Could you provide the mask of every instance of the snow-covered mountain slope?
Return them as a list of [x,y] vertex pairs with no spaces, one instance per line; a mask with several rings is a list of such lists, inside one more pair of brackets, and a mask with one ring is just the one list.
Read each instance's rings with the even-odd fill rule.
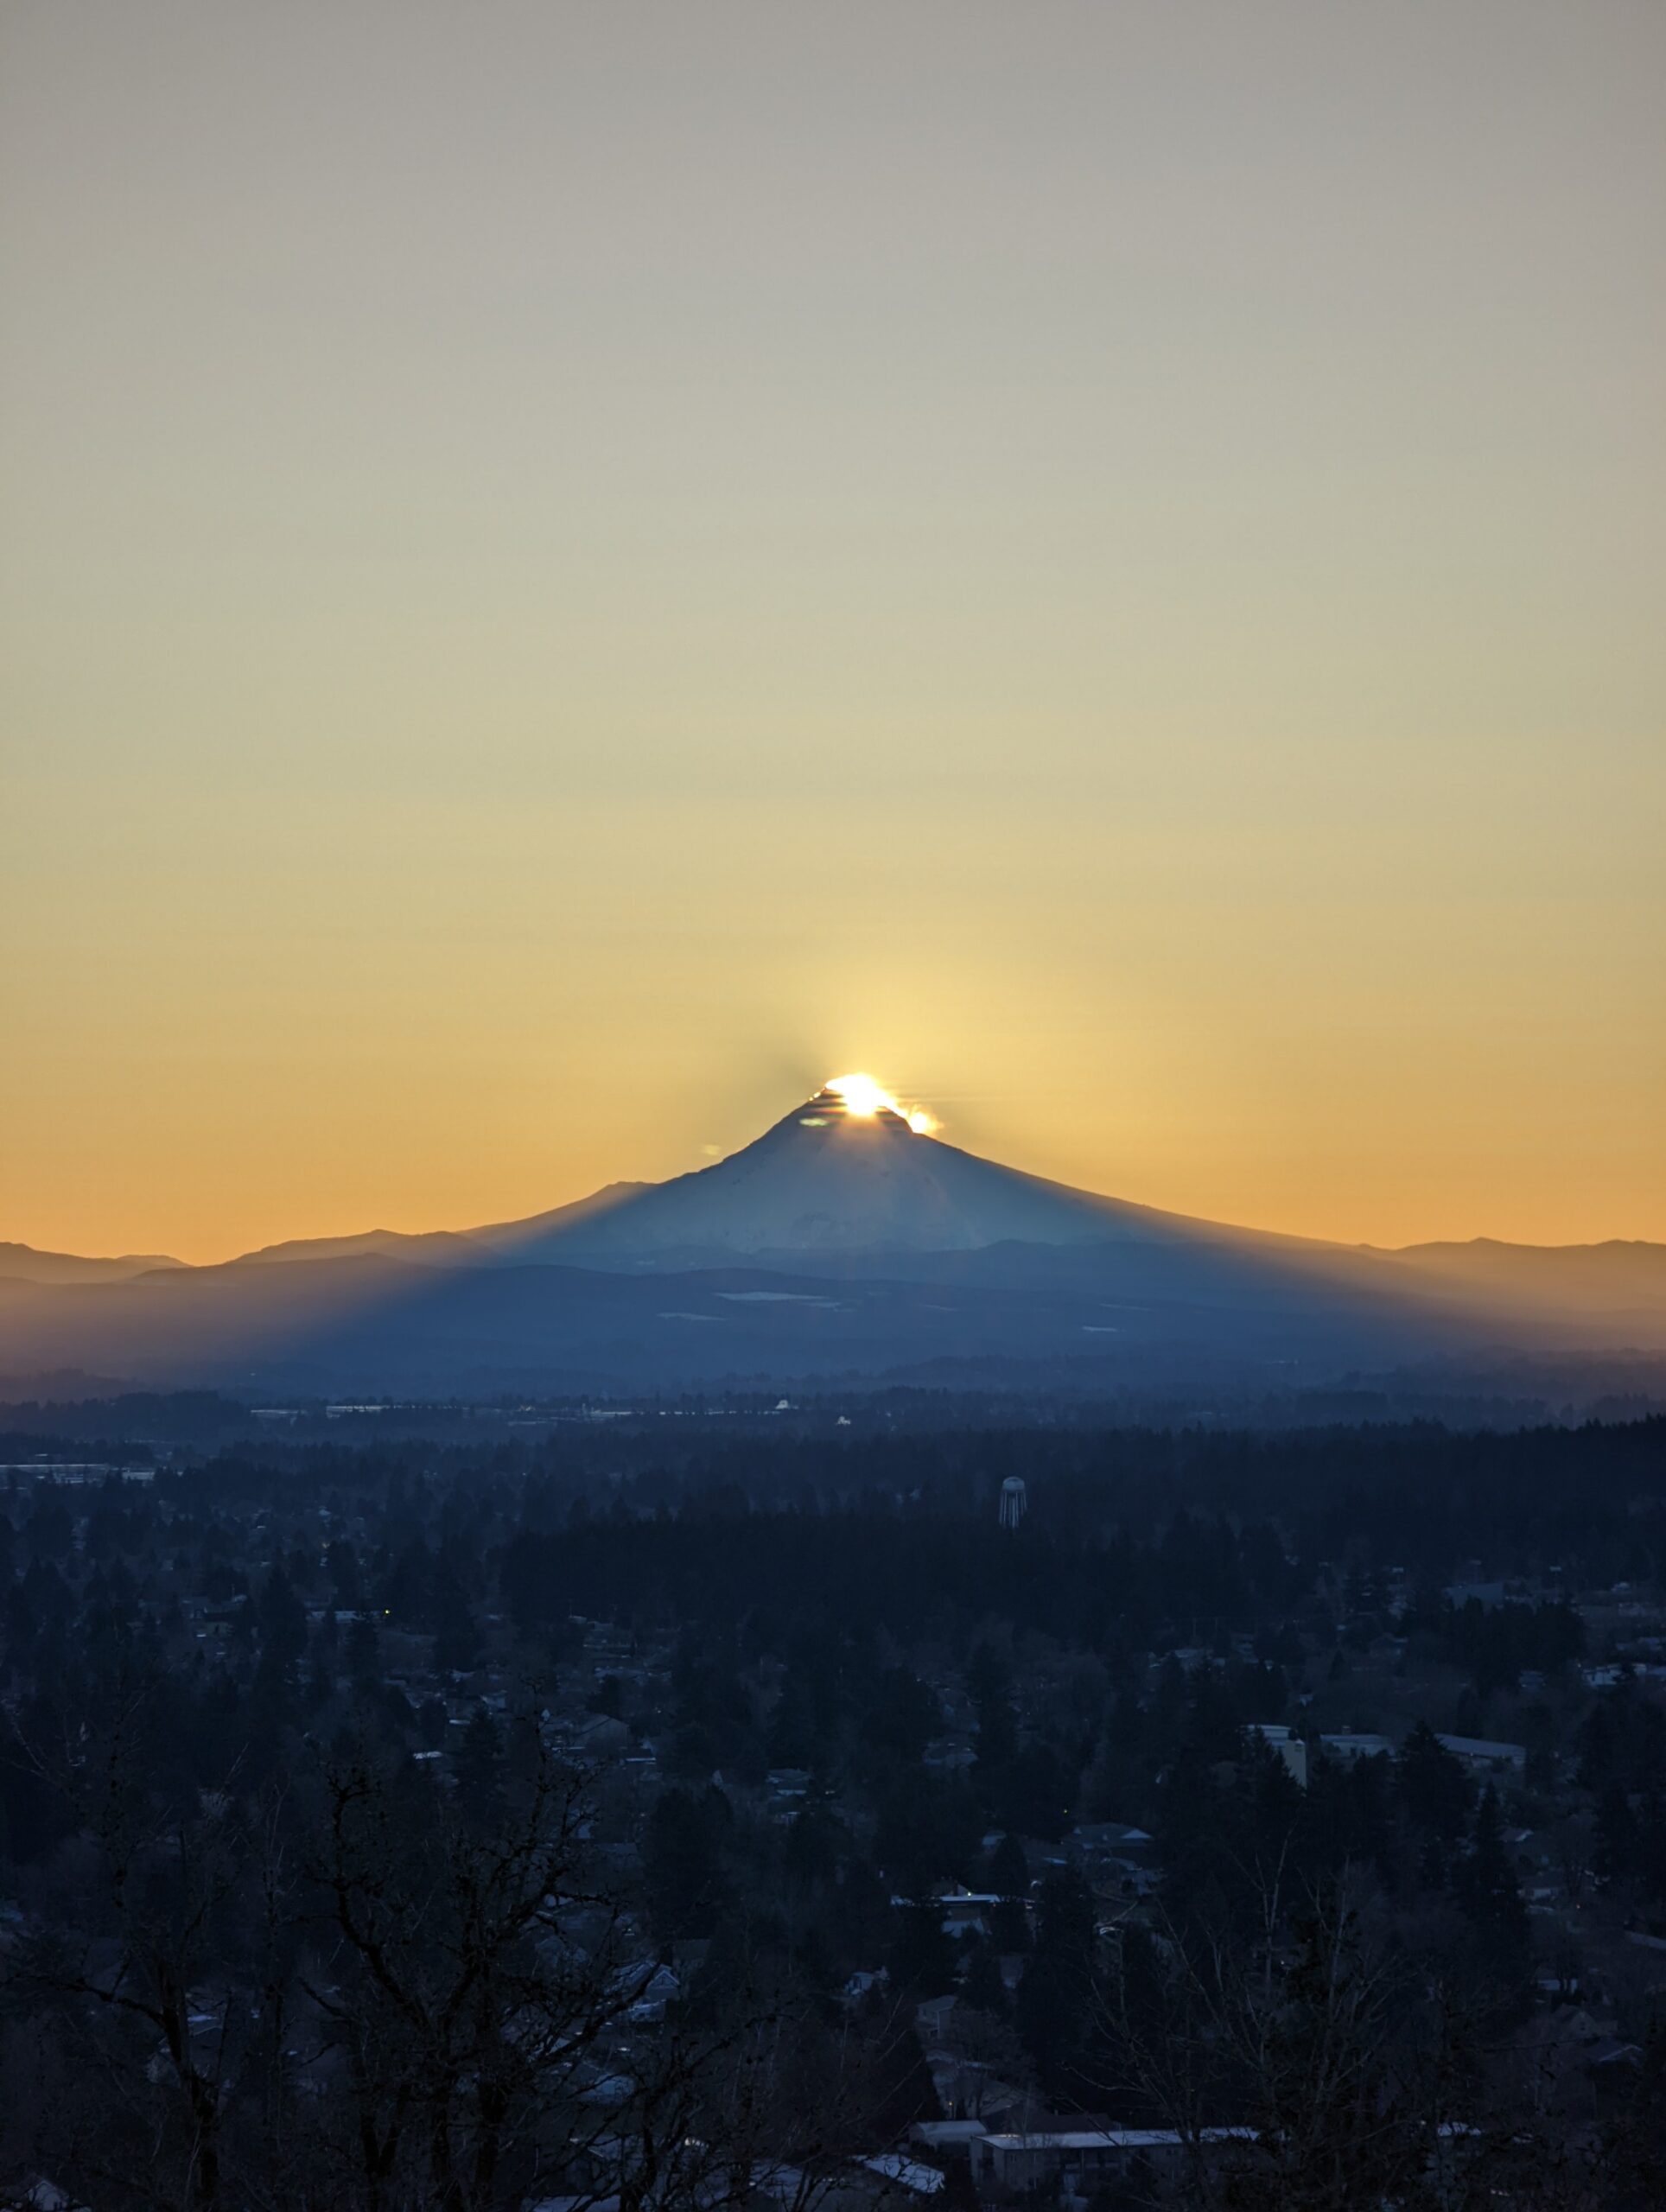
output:
[[276,1247],[215,1268],[72,1262],[48,1281],[16,1279],[0,1263],[0,1365],[16,1374],[72,1368],[155,1379],[235,1381],[240,1387],[379,1387],[426,1393],[486,1387],[614,1387],[819,1373],[876,1373],[932,1361],[1116,1359],[1140,1374],[1150,1359],[1247,1362],[1281,1379],[1476,1347],[1666,1353],[1666,1246],[1616,1245],[1548,1250],[1480,1243],[1389,1252],[1234,1228],[1081,1192],[978,1158],[914,1127],[871,1086],[864,1111],[829,1087],[726,1160],[658,1185],[622,1183],[528,1219],[419,1236],[381,1232]]
[[1063,1245],[1183,1234],[1205,1225],[1072,1189],[985,1160],[914,1128],[888,1107],[861,1116],[826,1090],[790,1113],[753,1143],[711,1166],[657,1185],[614,1186],[587,1205],[525,1223],[471,1230],[470,1238],[529,1260],[606,1267],[684,1266],[758,1255],[893,1255],[970,1251],[1002,1243]]

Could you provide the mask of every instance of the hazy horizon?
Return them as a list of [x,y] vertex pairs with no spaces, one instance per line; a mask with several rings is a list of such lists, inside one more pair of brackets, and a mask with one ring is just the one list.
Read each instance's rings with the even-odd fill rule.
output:
[[[212,1265],[293,1243],[330,1242],[356,1236],[390,1233],[398,1235],[459,1235],[482,1229],[506,1226],[520,1219],[531,1218],[598,1195],[609,1187],[621,1186],[646,1191],[656,1189],[675,1178],[647,1178],[622,1174],[592,1190],[572,1193],[547,1204],[539,1203],[526,1207],[522,1214],[506,1216],[501,1223],[479,1219],[442,1222],[423,1221],[398,1224],[387,1222],[361,1223],[352,1228],[341,1227],[309,1231],[298,1236],[268,1239],[259,1246],[239,1246],[232,1249],[212,1251],[188,1256],[169,1247],[157,1247],[154,1256],[188,1260],[190,1265]],[[704,1156],[693,1168],[678,1171],[684,1175],[721,1165],[774,1127],[772,1122],[729,1151],[713,1145],[702,1147]],[[1470,1238],[1453,1240],[1402,1240],[1398,1246],[1383,1245],[1375,1240],[1339,1238],[1332,1240],[1339,1249],[1405,1249],[1408,1245],[1442,1241],[1489,1240],[1485,1231],[1475,1231]],[[1060,1185],[1064,1189],[1075,1188],[1082,1197],[1103,1197],[1142,1205],[1149,1204],[1129,1192],[1095,1192],[1089,1186]],[[1254,1232],[1281,1230],[1280,1223],[1245,1221],[1218,1223],[1222,1227]],[[954,1142],[941,1126],[920,1128],[916,1135],[948,1143]],[[1576,1241],[1584,1245],[1616,1242],[1650,1243],[1649,1239],[1590,1239]],[[791,1122],[793,1104],[815,1103],[812,1096],[789,1103],[785,1115],[778,1118]],[[1019,1161],[998,1160],[994,1164],[1034,1175]],[[111,1251],[89,1256],[117,1258],[128,1255]],[[1175,1209],[1157,1209],[1160,1211],[1177,1212]],[[927,1109],[928,1121],[937,1120]],[[903,1101],[903,1110],[908,1110],[908,1102]]]
[[946,1140],[1059,1181],[1190,1215],[1344,1241],[1666,1239],[1666,10],[1638,4],[1288,5],[744,6],[238,8],[15,1],[0,16],[0,711],[4,717],[0,1236],[59,1250],[217,1258],[290,1237],[501,1221],[736,1150],[836,1068],[868,1068],[939,1116]]

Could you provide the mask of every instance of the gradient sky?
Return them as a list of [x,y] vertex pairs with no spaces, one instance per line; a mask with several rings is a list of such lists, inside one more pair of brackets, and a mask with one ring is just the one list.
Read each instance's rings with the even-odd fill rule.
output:
[[1666,17],[1658,0],[1285,5],[1272,0],[836,0],[836,4],[7,0],[0,15],[0,1235],[58,1248],[217,1256],[285,1236],[504,1218],[734,1148],[832,1071],[870,1067],[976,1149],[1084,1185],[1194,1213],[1345,1238],[1666,1236]]

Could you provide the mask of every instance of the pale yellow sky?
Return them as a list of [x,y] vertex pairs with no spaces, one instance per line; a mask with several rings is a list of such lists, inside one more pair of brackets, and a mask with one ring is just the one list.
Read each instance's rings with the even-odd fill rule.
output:
[[1190,1212],[1344,1238],[1666,1236],[1666,10],[1649,4],[295,4],[13,0],[0,13],[0,1238],[209,1258],[289,1235],[461,1224],[543,1209],[619,1176],[664,1177],[744,1141],[830,1071],[863,1066],[936,1109],[954,1141],[1080,1185]]

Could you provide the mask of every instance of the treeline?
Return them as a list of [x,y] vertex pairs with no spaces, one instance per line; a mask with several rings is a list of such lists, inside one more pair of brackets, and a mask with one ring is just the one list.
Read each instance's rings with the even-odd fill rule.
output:
[[580,1611],[645,1626],[670,1620],[734,1624],[745,1649],[783,1649],[808,1626],[834,1624],[859,1639],[877,1632],[961,1647],[979,1620],[998,1617],[1020,1634],[1040,1630],[1065,1643],[1098,1651],[1143,1649],[1170,1625],[1239,1630],[1297,1601],[1307,1577],[1288,1564],[1278,1535],[1264,1523],[1244,1529],[1181,1514],[1154,1540],[1110,1529],[1086,1544],[1039,1514],[1015,1533],[999,1530],[991,1516],[900,1510],[882,1497],[827,1510],[754,1510],[725,1499],[696,1499],[682,1510],[639,1518],[626,1509],[574,1518],[558,1532],[518,1531],[505,1548],[499,1571],[503,1598],[528,1632]]
[[[836,2161],[891,2138],[924,2107],[912,2024],[881,2005],[852,2021],[826,1991],[764,1946],[733,1942],[668,1981],[675,2001],[650,1995],[665,1948],[640,1924],[635,1875],[596,1840],[601,1809],[586,1782],[550,1755],[528,1715],[501,1728],[480,1713],[459,1751],[449,1786],[409,1751],[371,1689],[333,1700],[315,1734],[280,1649],[263,1642],[260,1663],[275,1679],[249,1687],[242,1739],[192,1743],[194,1713],[140,1645],[117,1641],[94,1671],[34,1700],[8,1727],[8,1789],[27,1770],[58,1806],[57,1847],[15,1883],[0,1955],[0,2202],[125,2207],[300,2206],[327,2212],[463,2212],[565,2193],[585,2202],[623,2193],[671,2206],[741,2206],[760,2163]],[[282,1758],[256,1757],[264,1722]]]
[[[912,2007],[954,1995],[960,2057],[1045,2107],[1173,2129],[1244,2126],[1262,2147],[1235,2204],[1424,2203],[1431,2161],[1459,2122],[1495,2150],[1468,2202],[1529,2202],[1509,2159],[1574,2144],[1616,2207],[1650,2202],[1666,2046],[1639,2018],[1624,2092],[1581,2079],[1553,2113],[1523,2057],[1542,1970],[1510,1829],[1517,1821],[1566,1833],[1566,1899],[1599,1897],[1616,1927],[1666,1911],[1666,1717],[1634,1677],[1593,1696],[1578,1674],[1584,1624],[1558,1596],[1498,1607],[1447,1596],[1472,1563],[1580,1582],[1652,1564],[1663,1493],[1657,1424],[1522,1439],[1356,1434],[1285,1440],[1101,1433],[703,1439],[582,1433],[550,1444],[243,1449],[135,1484],[11,1486],[0,1503],[0,2179],[24,2196],[42,2176],[90,2206],[505,2207],[550,2194],[719,2207],[761,2159],[823,2162],[887,2145],[935,2106]],[[1391,1758],[1326,1759],[1307,1704],[1368,1663],[1380,1688],[1427,1671],[1459,1707],[1508,1696],[1528,1754],[1505,1808],[1419,1722]],[[1258,1730],[1280,1721],[1309,1738],[1305,1788]],[[1032,1508],[1016,1532],[995,1524],[995,1487],[1020,1472]],[[952,1923],[935,1896],[954,1884],[994,1900]]]

